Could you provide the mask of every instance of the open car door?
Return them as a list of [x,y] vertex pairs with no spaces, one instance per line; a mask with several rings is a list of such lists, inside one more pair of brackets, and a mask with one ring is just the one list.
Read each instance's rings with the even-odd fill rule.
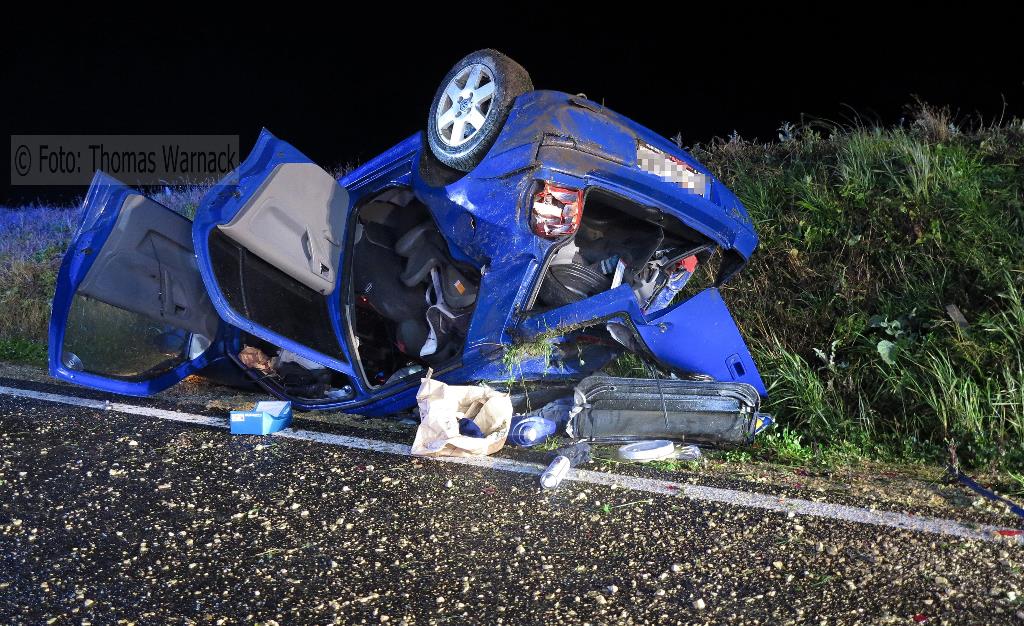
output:
[[348,193],[337,180],[296,149],[264,130],[247,159],[231,177],[209,191],[197,212],[193,233],[200,271],[220,317],[237,328],[268,343],[349,376],[353,370],[342,319],[342,301],[338,292],[350,205]]
[[475,305],[480,277],[475,266],[454,259],[430,209],[411,188],[413,164],[421,144],[416,135],[369,162],[342,183],[289,144],[264,130],[239,168],[206,194],[194,218],[193,240],[200,272],[220,319],[239,331],[239,341],[229,356],[268,392],[292,401],[296,407],[386,412],[397,388],[407,395],[395,407],[409,402],[418,382],[417,372],[435,365],[440,377],[455,369]]
[[54,377],[103,390],[132,395],[147,395],[163,390],[200,369],[222,353],[217,335],[221,324],[200,277],[193,250],[192,221],[102,173],[96,174],[84,203],[83,220],[63,260],[58,277],[49,331],[49,368]]

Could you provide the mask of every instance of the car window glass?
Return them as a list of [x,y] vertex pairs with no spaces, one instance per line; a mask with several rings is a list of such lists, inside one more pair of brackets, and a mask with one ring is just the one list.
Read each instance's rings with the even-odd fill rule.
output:
[[188,360],[192,333],[78,293],[72,303],[64,336],[62,359],[67,368],[128,381],[138,381],[156,377],[169,371]]

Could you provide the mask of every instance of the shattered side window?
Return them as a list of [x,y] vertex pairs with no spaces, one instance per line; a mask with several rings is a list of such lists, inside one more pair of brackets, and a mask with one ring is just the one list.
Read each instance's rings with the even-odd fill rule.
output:
[[191,333],[81,294],[76,294],[70,310],[64,336],[62,355],[63,364],[70,369],[128,381],[139,381],[160,376],[187,361]]
[[697,255],[698,261],[692,277],[687,283],[685,288],[678,293],[672,303],[684,301],[708,288],[715,286],[721,273],[723,257],[721,249],[717,247],[713,247],[701,252]]

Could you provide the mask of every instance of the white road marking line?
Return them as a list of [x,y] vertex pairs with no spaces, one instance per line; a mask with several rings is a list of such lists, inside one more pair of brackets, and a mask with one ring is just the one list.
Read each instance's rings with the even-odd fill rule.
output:
[[109,404],[107,401],[90,399],[35,391],[25,389],[0,386],[0,393],[13,396],[49,401],[95,409],[105,410]]
[[[999,533],[1016,530],[984,524],[966,524],[954,520],[913,515],[729,489],[695,485],[573,468],[565,479],[584,483],[608,486],[671,496],[683,496],[694,500],[823,518],[979,540],[1024,543],[1024,537],[1017,535],[1004,536]],[[142,406],[0,386],[0,394],[53,402],[99,410],[106,410],[218,428],[228,428],[226,419]],[[289,428],[274,434],[274,437],[298,440],[410,457],[409,445],[350,436]],[[433,460],[501,471],[536,475],[543,471],[544,466],[509,459],[490,457],[429,457]]]

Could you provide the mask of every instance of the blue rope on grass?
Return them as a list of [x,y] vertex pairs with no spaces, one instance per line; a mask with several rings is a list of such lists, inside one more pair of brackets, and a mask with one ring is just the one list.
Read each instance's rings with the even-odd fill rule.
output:
[[986,498],[1007,505],[1013,513],[1024,519],[1024,508],[980,485],[968,476],[952,465],[948,465],[947,470],[953,477],[973,491]]

